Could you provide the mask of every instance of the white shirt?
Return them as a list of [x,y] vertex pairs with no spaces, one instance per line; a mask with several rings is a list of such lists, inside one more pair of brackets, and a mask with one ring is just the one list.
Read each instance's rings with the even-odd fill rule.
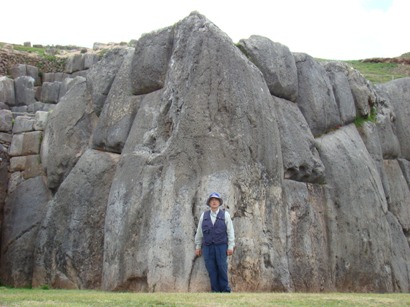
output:
[[[233,225],[229,212],[225,211],[225,222],[227,230],[228,244],[228,248],[229,250],[233,250],[235,243],[234,242],[235,238]],[[195,237],[195,241],[196,249],[201,249],[203,237],[202,226],[204,211],[201,215],[198,225],[197,231]],[[210,215],[212,223],[213,224],[214,224],[218,213],[219,213],[219,207],[216,212],[210,211]]]

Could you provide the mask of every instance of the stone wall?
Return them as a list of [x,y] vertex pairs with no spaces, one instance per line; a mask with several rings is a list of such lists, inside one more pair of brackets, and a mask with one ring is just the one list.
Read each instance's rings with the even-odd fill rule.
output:
[[[2,124],[0,137],[3,153],[12,157],[3,161],[0,176],[10,176],[9,188],[2,191],[4,212],[0,261],[0,276],[2,283],[13,286],[40,286],[46,284],[56,288],[96,289],[130,291],[209,291],[209,281],[202,258],[194,256],[194,237],[199,217],[210,192],[219,191],[224,199],[224,207],[232,215],[236,236],[236,249],[229,261],[230,280],[234,291],[325,291],[408,292],[410,280],[410,167],[409,138],[410,114],[409,77],[376,86],[344,63],[320,63],[307,54],[291,52],[287,47],[260,36],[253,36],[234,45],[230,38],[202,15],[193,13],[177,24],[142,36],[132,48],[113,49],[97,62],[73,57],[67,64],[65,73],[46,75],[41,84],[41,96],[35,96],[36,80],[28,74],[14,78],[1,78],[0,96],[8,110],[1,110]],[[35,116],[17,116],[18,107],[35,110]],[[74,72],[85,65],[89,69],[74,77]],[[364,120],[360,126],[353,123],[358,117]],[[45,111],[44,105],[54,106]]]

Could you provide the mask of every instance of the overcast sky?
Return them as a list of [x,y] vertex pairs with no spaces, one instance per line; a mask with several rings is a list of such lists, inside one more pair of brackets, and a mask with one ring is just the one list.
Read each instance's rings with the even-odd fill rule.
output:
[[195,10],[203,14],[236,42],[253,34],[262,35],[289,47],[292,52],[303,52],[318,58],[345,60],[375,57],[394,57],[410,51],[409,26],[410,0],[238,0],[102,0],[98,1],[76,0],[63,1],[47,0],[8,0],[1,3],[1,19],[0,42],[22,44],[29,40],[32,44],[55,45],[74,45],[91,48],[95,42],[128,42],[132,39],[138,39],[142,34],[171,25],[187,16]]

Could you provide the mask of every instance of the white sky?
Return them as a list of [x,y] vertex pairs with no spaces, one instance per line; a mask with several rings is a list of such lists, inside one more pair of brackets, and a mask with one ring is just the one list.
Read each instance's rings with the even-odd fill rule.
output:
[[410,0],[245,0],[125,0],[101,1],[71,0],[62,2],[54,0],[7,0],[0,3],[1,19],[0,42],[22,44],[29,40],[32,44],[53,45],[74,45],[91,48],[95,42],[128,42],[132,39],[137,39],[144,33],[175,24],[195,10],[204,15],[236,42],[253,34],[262,35],[289,47],[292,52],[303,52],[318,58],[345,60],[375,57],[394,57],[410,51],[409,26]]

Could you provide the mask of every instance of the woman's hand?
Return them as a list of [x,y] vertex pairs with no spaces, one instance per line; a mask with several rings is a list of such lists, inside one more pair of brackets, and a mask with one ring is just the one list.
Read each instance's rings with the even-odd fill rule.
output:
[[199,257],[202,255],[202,250],[200,249],[196,249],[195,251],[195,255]]

